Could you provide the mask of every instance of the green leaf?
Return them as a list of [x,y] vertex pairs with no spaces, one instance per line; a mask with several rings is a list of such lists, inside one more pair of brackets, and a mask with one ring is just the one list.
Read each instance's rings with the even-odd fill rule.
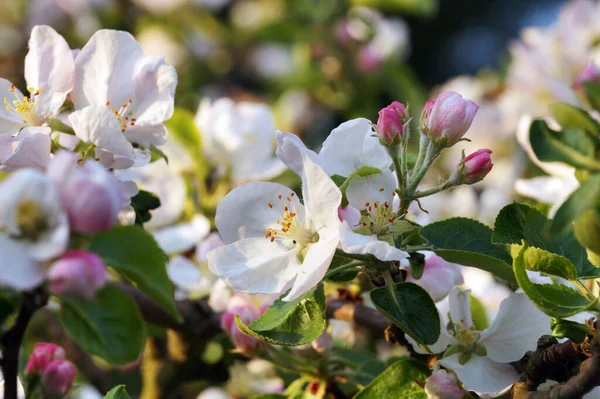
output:
[[272,344],[292,346],[301,345],[311,342],[319,337],[325,329],[326,322],[325,311],[325,297],[323,284],[319,284],[295,300],[285,302],[280,299],[276,300],[265,312],[262,316],[247,326],[242,321],[236,314],[236,324],[242,333]]
[[145,324],[136,304],[130,296],[114,286],[107,285],[102,290],[98,291],[95,298],[91,301],[69,296],[60,296],[61,307],[60,316],[61,322],[69,334],[81,348],[90,353],[97,355],[113,365],[124,365],[136,361],[144,347],[146,339]]
[[485,329],[489,327],[489,321],[487,317],[486,308],[483,304],[478,298],[471,294],[469,298],[470,307],[472,318],[473,323],[477,330],[483,331]]
[[514,259],[513,264],[515,275],[519,285],[524,292],[529,298],[540,310],[553,317],[561,318],[571,316],[597,306],[598,299],[591,301],[586,298],[577,291],[567,286],[558,284],[542,284],[532,283],[529,279],[525,267],[525,262],[526,252],[532,249],[524,244]]
[[410,358],[405,358],[394,363],[390,366],[366,387],[353,397],[356,399],[380,399],[384,398],[403,399],[426,399],[427,395],[424,391],[414,380],[425,381],[430,374],[430,371],[426,364]]
[[351,0],[352,5],[358,5],[396,12],[402,12],[427,17],[434,16],[438,10],[438,0]]
[[593,209],[588,209],[582,212],[580,216],[576,220],[574,224],[574,232],[575,236],[579,242],[595,254],[600,254],[600,213],[597,208]]
[[394,284],[394,296],[388,286],[374,289],[370,295],[373,303],[377,309],[381,312],[398,327],[422,345],[431,345],[435,343],[439,337],[440,333],[440,317],[434,302],[430,296],[423,288],[416,284],[407,282]]
[[131,204],[136,214],[136,218],[135,223],[138,225],[142,225],[147,222],[151,219],[151,215],[150,211],[157,208],[161,206],[160,200],[156,194],[147,191],[141,190],[135,196],[131,198]]
[[89,245],[89,250],[95,252],[101,256],[105,263],[124,275],[128,279],[135,283],[140,290],[151,298],[178,320],[181,320],[173,298],[173,288],[166,271],[166,257],[150,233],[136,226],[118,226],[93,236]]
[[5,321],[16,311],[19,306],[20,296],[14,291],[8,291],[0,290],[0,329]]
[[560,133],[552,132],[543,120],[535,120],[530,127],[530,142],[533,150],[540,161],[547,162],[563,162],[578,168],[596,171],[600,171],[600,162],[593,158],[581,153],[562,142],[555,136]]
[[551,221],[536,209],[526,205],[514,203],[506,206],[499,213],[495,222],[495,227],[492,239],[495,244],[514,244],[521,245],[523,239],[529,245],[567,258],[576,267],[578,279],[594,278],[600,275],[600,271],[588,261],[585,249],[576,239],[572,232],[556,237],[550,237],[546,232]]
[[600,84],[592,82],[583,82],[583,86],[588,100],[592,106],[596,110],[600,110]]
[[154,145],[150,145],[151,162],[153,162],[157,161],[161,159],[164,159],[166,164],[168,165],[169,164],[169,160],[166,154],[158,147]]
[[511,282],[515,281],[511,265],[512,259],[506,251],[492,244],[492,230],[480,222],[465,218],[452,218],[442,221],[433,223],[423,227],[419,233],[433,246],[433,251],[447,261],[488,271],[505,280]]
[[125,385],[119,385],[108,392],[104,397],[104,399],[130,399],[130,397],[127,392],[125,388]]
[[577,271],[573,264],[566,258],[562,256],[534,247],[530,247],[524,254],[524,266],[527,270],[538,271],[560,277],[569,280],[577,280]]
[[564,103],[555,103],[550,106],[550,110],[554,118],[563,129],[572,128],[582,129],[596,137],[600,135],[600,125],[593,119],[589,116],[587,112],[583,110]]
[[558,338],[567,338],[578,344],[583,342],[588,335],[595,335],[595,330],[589,326],[572,321],[561,319],[552,318],[551,322],[552,336]]
[[287,395],[279,394],[269,393],[267,394],[259,394],[251,397],[251,399],[289,399]]
[[568,230],[574,220],[586,210],[598,205],[600,197],[600,174],[594,174],[565,201],[558,210],[555,215],[549,230],[550,235],[557,235],[563,233]]

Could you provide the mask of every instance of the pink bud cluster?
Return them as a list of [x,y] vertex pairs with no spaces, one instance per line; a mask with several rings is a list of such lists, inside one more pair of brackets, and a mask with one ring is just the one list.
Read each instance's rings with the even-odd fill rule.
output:
[[407,119],[407,111],[405,105],[397,101],[395,101],[379,111],[379,117],[377,123],[377,133],[382,143],[388,146],[392,146],[398,144],[402,137],[404,125]]
[[25,375],[29,378],[33,378],[39,382],[46,397],[51,398],[62,398],[70,391],[76,376],[77,370],[74,364],[65,359],[65,351],[60,346],[50,343],[37,343],[34,348],[31,354],[25,369]]
[[244,324],[248,324],[255,320],[261,315],[261,311],[246,297],[241,295],[234,295],[229,301],[227,310],[221,317],[221,327],[230,337],[237,349],[245,353],[252,353],[259,347],[260,341],[253,337],[243,334],[238,328],[235,322],[235,315],[238,315]]

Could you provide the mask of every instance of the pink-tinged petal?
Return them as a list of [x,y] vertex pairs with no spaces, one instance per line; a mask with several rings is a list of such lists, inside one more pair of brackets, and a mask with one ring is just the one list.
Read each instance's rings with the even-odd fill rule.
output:
[[31,258],[27,252],[27,248],[16,241],[10,239],[4,235],[0,235],[0,251],[3,255],[0,259],[0,286],[5,286],[13,288],[17,290],[29,290],[37,286],[43,282],[46,272],[42,264]]
[[207,253],[209,269],[215,274],[221,277],[232,287],[237,291],[258,294],[281,294],[294,278],[302,266],[297,257],[297,251],[290,250],[278,240],[271,242],[263,237],[246,238]]
[[357,209],[362,210],[367,208],[366,203],[373,205],[376,201],[380,204],[388,203],[389,207],[393,204],[394,193],[397,183],[394,175],[390,170],[386,170],[381,173],[374,175],[353,178],[348,185],[346,190],[346,194],[349,204]]
[[329,175],[337,174],[342,176],[347,177],[358,168],[362,166],[369,166],[384,170],[390,167],[392,161],[384,147],[380,145],[379,141],[374,132],[370,121],[363,118],[358,118],[343,123],[333,130],[325,141],[319,154],[320,162],[323,167]]
[[133,159],[134,150],[131,144],[126,138],[121,130],[121,127],[115,115],[106,107],[89,107],[76,111],[69,115],[69,119],[78,138],[87,143],[92,143],[102,149],[129,159]]
[[425,266],[421,278],[417,280],[411,274],[409,269],[406,281],[414,283],[424,288],[431,296],[435,303],[440,301],[446,297],[454,286],[463,284],[464,281],[461,266],[456,264],[450,263],[432,253],[425,259]]
[[343,222],[347,222],[349,226],[353,228],[358,226],[358,224],[361,218],[361,214],[359,210],[349,205],[344,208],[340,206],[338,209],[338,218]]
[[317,243],[310,244],[304,262],[294,271],[298,274],[291,289],[286,296],[281,300],[286,301],[294,300],[318,284],[323,278],[332,260],[340,238],[335,237],[321,237]]
[[304,221],[304,207],[300,202],[297,195],[293,194],[292,190],[280,184],[268,182],[250,182],[236,188],[226,195],[218,204],[215,222],[224,243],[231,243],[240,239],[255,237],[268,241],[265,237],[268,228],[275,224],[277,220],[281,221],[286,207],[296,213],[298,220]]
[[152,145],[160,146],[166,143],[168,136],[168,132],[164,124],[148,125],[137,124],[134,126],[129,126],[124,133],[125,137],[129,142],[139,144],[141,147],[148,148]]
[[550,317],[539,310],[533,304],[523,293],[513,293],[501,303],[498,314],[488,329],[482,332],[479,343],[486,346],[488,357],[496,361],[506,363],[518,360],[528,351],[535,349],[538,338],[542,335],[551,333],[550,324]]
[[43,171],[50,160],[51,145],[50,132],[50,128],[44,127],[29,127],[22,130],[18,136],[0,135],[0,171],[6,172],[15,170],[20,168],[29,167]]
[[438,362],[445,367],[453,370],[460,380],[464,385],[466,390],[474,391],[480,394],[498,394],[511,385],[519,380],[519,375],[515,369],[509,364],[503,363],[498,363],[486,357],[481,357],[473,354],[469,361],[462,365],[458,361],[461,354],[457,353],[450,356],[442,358]]
[[177,85],[177,73],[173,67],[165,63],[164,57],[145,57],[138,61],[135,72],[135,97],[132,104],[136,120],[136,124],[145,125],[159,125],[171,118],[174,108],[174,99],[175,89]]
[[355,254],[371,254],[383,261],[400,261],[409,257],[408,253],[402,251],[386,242],[380,240],[374,235],[367,236],[353,232],[348,223],[347,222],[343,222],[340,227],[340,242],[343,250],[348,253]]
[[[70,96],[74,103],[76,109],[81,109],[88,106],[106,106],[106,102],[110,100],[110,105],[118,110],[123,103],[127,103],[129,99],[133,99],[135,92],[135,86],[134,81],[137,64],[143,57],[141,48],[132,35],[127,32],[112,30],[98,30],[78,54],[75,60],[75,86]],[[134,110],[136,105],[132,104]]]
[[[14,134],[18,132],[20,128],[21,128],[27,125],[20,116],[15,111],[6,109],[4,105],[0,109],[0,134]],[[13,101],[23,101],[23,94],[8,80],[0,78],[0,101],[8,101],[8,105],[12,106]]]
[[469,328],[473,325],[471,314],[469,297],[470,293],[470,290],[464,290],[459,287],[455,287],[450,291],[449,298],[450,312],[452,323],[461,325],[464,328]]
[[62,106],[67,96],[72,90],[74,86],[74,63],[70,48],[65,39],[49,26],[34,26],[29,42],[29,51],[25,59],[25,78],[27,85],[39,91],[39,95],[33,96],[36,102],[36,111],[44,120],[55,116]]

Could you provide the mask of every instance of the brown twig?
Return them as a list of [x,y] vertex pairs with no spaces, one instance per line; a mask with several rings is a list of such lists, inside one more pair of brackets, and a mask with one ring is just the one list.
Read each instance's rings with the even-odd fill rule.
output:
[[24,335],[31,319],[36,311],[47,304],[48,300],[48,294],[43,289],[39,288],[32,291],[23,293],[22,298],[21,306],[14,325],[2,337],[0,341],[3,349],[2,358],[0,364],[3,372],[4,380],[4,399],[17,399],[18,391],[18,386],[19,354]]
[[333,318],[353,323],[359,325],[368,329],[374,338],[381,338],[384,336],[384,332],[390,323],[383,315],[376,310],[369,308],[362,304],[336,299],[327,301],[327,318]]

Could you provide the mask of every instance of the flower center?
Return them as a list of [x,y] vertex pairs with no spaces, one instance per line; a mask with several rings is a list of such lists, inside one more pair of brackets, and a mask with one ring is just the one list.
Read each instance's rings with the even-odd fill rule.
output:
[[289,196],[285,197],[281,194],[278,195],[277,200],[273,203],[270,202],[266,204],[271,210],[275,206],[280,207],[283,211],[282,216],[268,227],[264,237],[272,242],[276,240],[284,240],[288,243],[290,242],[294,245],[298,245],[303,247],[318,240],[318,234],[305,227],[299,219],[297,214],[294,201],[291,200],[296,194],[292,192]]
[[[379,236],[390,234],[389,228],[391,224],[395,222],[397,218],[396,212],[392,211],[392,206],[386,201],[382,203],[376,201],[372,203],[366,202],[364,208],[361,212],[362,216],[361,216],[359,229],[362,230],[366,229],[370,233]],[[380,192],[384,191],[384,188],[379,188]]]
[[[128,127],[134,126],[136,122],[136,118],[133,118],[133,110],[130,108],[133,100],[128,99],[126,103],[121,104],[121,106],[119,110],[113,107],[110,107],[110,111],[114,114],[121,127],[121,130],[124,134]],[[107,101],[105,106],[109,107],[110,105],[110,101]]]
[[16,224],[19,231],[18,235],[15,235],[14,238],[32,241],[36,241],[48,228],[48,222],[45,214],[40,204],[34,200],[26,200],[18,204],[16,211]]
[[454,323],[453,328],[449,328],[449,333],[456,339],[459,344],[465,348],[469,348],[479,340],[480,336],[480,331],[476,330],[474,325],[468,328],[463,327],[462,324]]
[[28,126],[38,126],[42,124],[42,120],[37,113],[36,106],[36,98],[41,93],[41,89],[36,89],[32,87],[27,87],[31,97],[25,96],[20,100],[15,93],[15,88],[12,84],[8,91],[14,95],[15,99],[11,101],[6,97],[4,98],[4,102],[6,110],[14,114],[24,121]]

